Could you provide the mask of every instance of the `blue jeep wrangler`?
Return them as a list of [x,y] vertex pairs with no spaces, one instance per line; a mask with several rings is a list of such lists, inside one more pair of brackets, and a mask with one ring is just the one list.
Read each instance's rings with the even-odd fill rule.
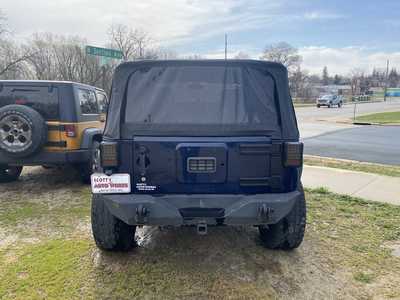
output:
[[282,64],[248,60],[206,60],[190,61],[146,61],[122,63],[114,74],[111,97],[103,139],[100,147],[97,173],[92,175],[92,226],[94,238],[98,247],[105,250],[127,250],[135,246],[135,226],[196,226],[198,234],[206,234],[208,226],[237,225],[257,226],[264,246],[271,249],[292,249],[300,246],[304,235],[306,219],[306,206],[301,181],[304,145],[300,142],[296,119],[289,91],[287,70]]

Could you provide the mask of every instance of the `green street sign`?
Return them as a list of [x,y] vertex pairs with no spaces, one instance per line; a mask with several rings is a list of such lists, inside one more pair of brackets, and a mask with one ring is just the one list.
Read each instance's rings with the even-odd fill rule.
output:
[[112,49],[103,48],[90,46],[86,46],[86,53],[89,55],[99,56],[111,58],[116,59],[121,59],[123,58],[123,54],[121,51]]

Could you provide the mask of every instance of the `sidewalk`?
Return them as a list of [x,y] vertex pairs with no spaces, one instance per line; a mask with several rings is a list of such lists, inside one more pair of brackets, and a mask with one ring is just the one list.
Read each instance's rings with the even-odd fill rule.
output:
[[400,205],[400,178],[360,172],[331,168],[312,166],[304,166],[302,180],[304,186],[310,188],[326,187],[330,191],[340,194],[344,194],[369,200],[380,202],[388,203],[396,205]]

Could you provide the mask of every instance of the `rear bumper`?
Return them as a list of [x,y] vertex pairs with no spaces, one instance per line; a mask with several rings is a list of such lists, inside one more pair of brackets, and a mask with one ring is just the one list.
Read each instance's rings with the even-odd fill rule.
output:
[[212,225],[216,224],[239,225],[253,225],[272,224],[276,223],[289,213],[295,203],[300,197],[304,197],[303,193],[298,191],[287,193],[273,194],[239,195],[202,194],[202,195],[177,195],[158,196],[129,194],[125,195],[121,194],[114,194],[112,195],[100,194],[94,196],[99,200],[104,201],[111,214],[128,224],[133,225],[190,225],[202,223]]
[[27,165],[66,164],[71,164],[82,163],[88,161],[90,155],[89,150],[79,150],[60,152],[50,152],[42,151],[38,153],[31,156],[20,158],[14,158],[0,152],[0,164],[13,165],[17,165],[22,166]]

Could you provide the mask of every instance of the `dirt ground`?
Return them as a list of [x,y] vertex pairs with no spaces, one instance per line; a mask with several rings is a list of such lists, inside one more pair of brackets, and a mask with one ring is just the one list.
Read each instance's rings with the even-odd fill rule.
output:
[[177,228],[162,230],[151,227],[140,228],[137,232],[137,248],[127,253],[106,253],[97,249],[91,237],[90,218],[90,188],[81,184],[75,171],[68,169],[55,170],[38,167],[29,167],[25,169],[19,182],[0,185],[0,299],[134,299],[366,299],[400,299],[400,209],[386,205],[378,205],[337,197],[323,190],[307,192],[309,215],[305,240],[299,249],[292,251],[271,251],[263,248],[258,238],[256,228],[236,227],[211,227],[207,236],[197,236],[193,228]]

